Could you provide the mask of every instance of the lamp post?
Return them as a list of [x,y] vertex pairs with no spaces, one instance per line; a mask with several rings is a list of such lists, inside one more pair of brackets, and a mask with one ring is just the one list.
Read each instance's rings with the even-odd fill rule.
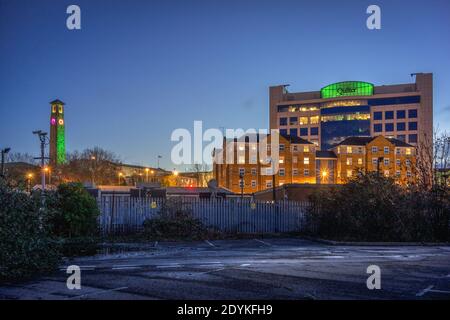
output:
[[44,169],[44,172],[48,174],[48,184],[51,184],[51,170],[47,165]]
[[37,135],[40,141],[41,156],[36,159],[41,159],[41,180],[42,190],[45,191],[45,173],[44,169],[45,165],[45,159],[47,159],[45,156],[45,146],[47,142],[47,133],[40,130],[36,131],[33,131],[33,134]]
[[8,148],[5,148],[1,150],[1,176],[4,177],[5,175],[5,170],[4,166],[5,162],[5,155],[12,149]]
[[145,168],[146,176],[146,183],[150,182],[149,181],[149,175],[148,177],[149,173],[149,168]]
[[33,176],[33,174],[32,173],[28,173],[27,176],[27,188],[28,192],[31,192],[31,180]]
[[121,173],[123,172],[119,172],[118,175],[118,185],[120,185],[121,178],[123,174]]

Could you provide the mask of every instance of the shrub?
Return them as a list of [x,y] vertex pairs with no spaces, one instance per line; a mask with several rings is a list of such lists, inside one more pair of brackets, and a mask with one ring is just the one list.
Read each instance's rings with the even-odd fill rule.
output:
[[49,210],[48,221],[51,227],[52,233],[56,236],[68,238],[79,237],[90,237],[96,235],[98,230],[98,226],[97,219],[100,213],[96,201],[83,187],[80,183],[68,183],[59,185],[57,191],[47,198],[47,205]]
[[165,202],[157,217],[145,220],[144,223],[144,233],[145,237],[153,239],[186,239],[195,240],[207,238],[209,231],[199,220],[193,218],[191,214],[188,210],[183,209],[182,203],[180,199],[170,199]]
[[2,179],[0,186],[0,281],[11,280],[28,277],[35,274],[45,272],[52,270],[57,266],[59,259],[58,247],[54,241],[50,238],[48,230],[43,222],[45,219],[46,210],[40,210],[40,203],[38,198],[33,198],[20,191],[13,190]]
[[395,183],[393,179],[377,176],[374,172],[365,175],[361,175],[344,185],[333,188],[328,191],[319,191],[311,196],[312,206],[309,211],[307,224],[310,233],[326,238],[338,240],[381,241],[449,241],[449,223],[450,215],[449,211],[448,190],[442,189],[423,190],[413,186],[407,187],[402,187]]

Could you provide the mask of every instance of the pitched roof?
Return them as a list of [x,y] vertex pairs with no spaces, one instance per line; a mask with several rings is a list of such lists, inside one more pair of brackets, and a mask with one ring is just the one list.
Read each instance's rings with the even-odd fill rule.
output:
[[287,140],[291,143],[298,144],[313,144],[313,143],[297,136],[287,135],[281,135],[280,133],[280,137],[281,136]]
[[51,105],[56,104],[66,105],[65,104],[65,103],[58,99],[56,99],[50,102]]
[[319,150],[317,151],[316,152],[316,158],[337,158],[336,154],[332,151],[323,151]]
[[333,146],[334,147],[341,145],[358,145],[360,146],[365,145],[372,141],[375,138],[373,137],[365,137],[356,136],[352,137],[349,137],[345,139],[339,143]]
[[[302,138],[296,136],[280,134],[280,136],[287,140],[291,143],[298,144],[314,144]],[[250,137],[254,137],[253,141],[260,142],[260,139],[270,136],[270,134],[262,134],[256,133],[258,134],[246,134],[245,137],[245,142],[250,142]],[[240,141],[240,138],[236,138],[232,139],[228,139],[228,141],[232,140],[232,141],[236,142]]]
[[394,138],[387,138],[388,140],[396,146],[399,147],[413,147],[413,145],[407,143],[401,140]]

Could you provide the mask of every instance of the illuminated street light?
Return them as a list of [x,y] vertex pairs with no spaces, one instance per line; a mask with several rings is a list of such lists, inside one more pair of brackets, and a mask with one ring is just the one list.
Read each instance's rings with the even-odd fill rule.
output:
[[179,174],[177,170],[174,170],[173,172],[174,176],[178,176],[178,174]]
[[120,171],[118,174],[118,185],[120,185],[121,178],[123,175],[122,171],[121,173]]

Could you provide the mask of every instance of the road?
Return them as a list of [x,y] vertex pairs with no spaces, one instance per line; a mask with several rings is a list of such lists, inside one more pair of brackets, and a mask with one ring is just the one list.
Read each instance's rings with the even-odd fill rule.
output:
[[[93,256],[66,260],[57,273],[28,282],[0,287],[0,299],[219,299],[450,299],[450,246],[332,246],[304,240],[272,238],[266,239],[226,240],[174,243],[153,243],[140,246],[133,250],[113,253],[103,253]],[[69,290],[66,285],[68,264],[81,266],[81,290]],[[368,265],[378,265],[381,271],[381,289],[369,290],[366,285]]]

